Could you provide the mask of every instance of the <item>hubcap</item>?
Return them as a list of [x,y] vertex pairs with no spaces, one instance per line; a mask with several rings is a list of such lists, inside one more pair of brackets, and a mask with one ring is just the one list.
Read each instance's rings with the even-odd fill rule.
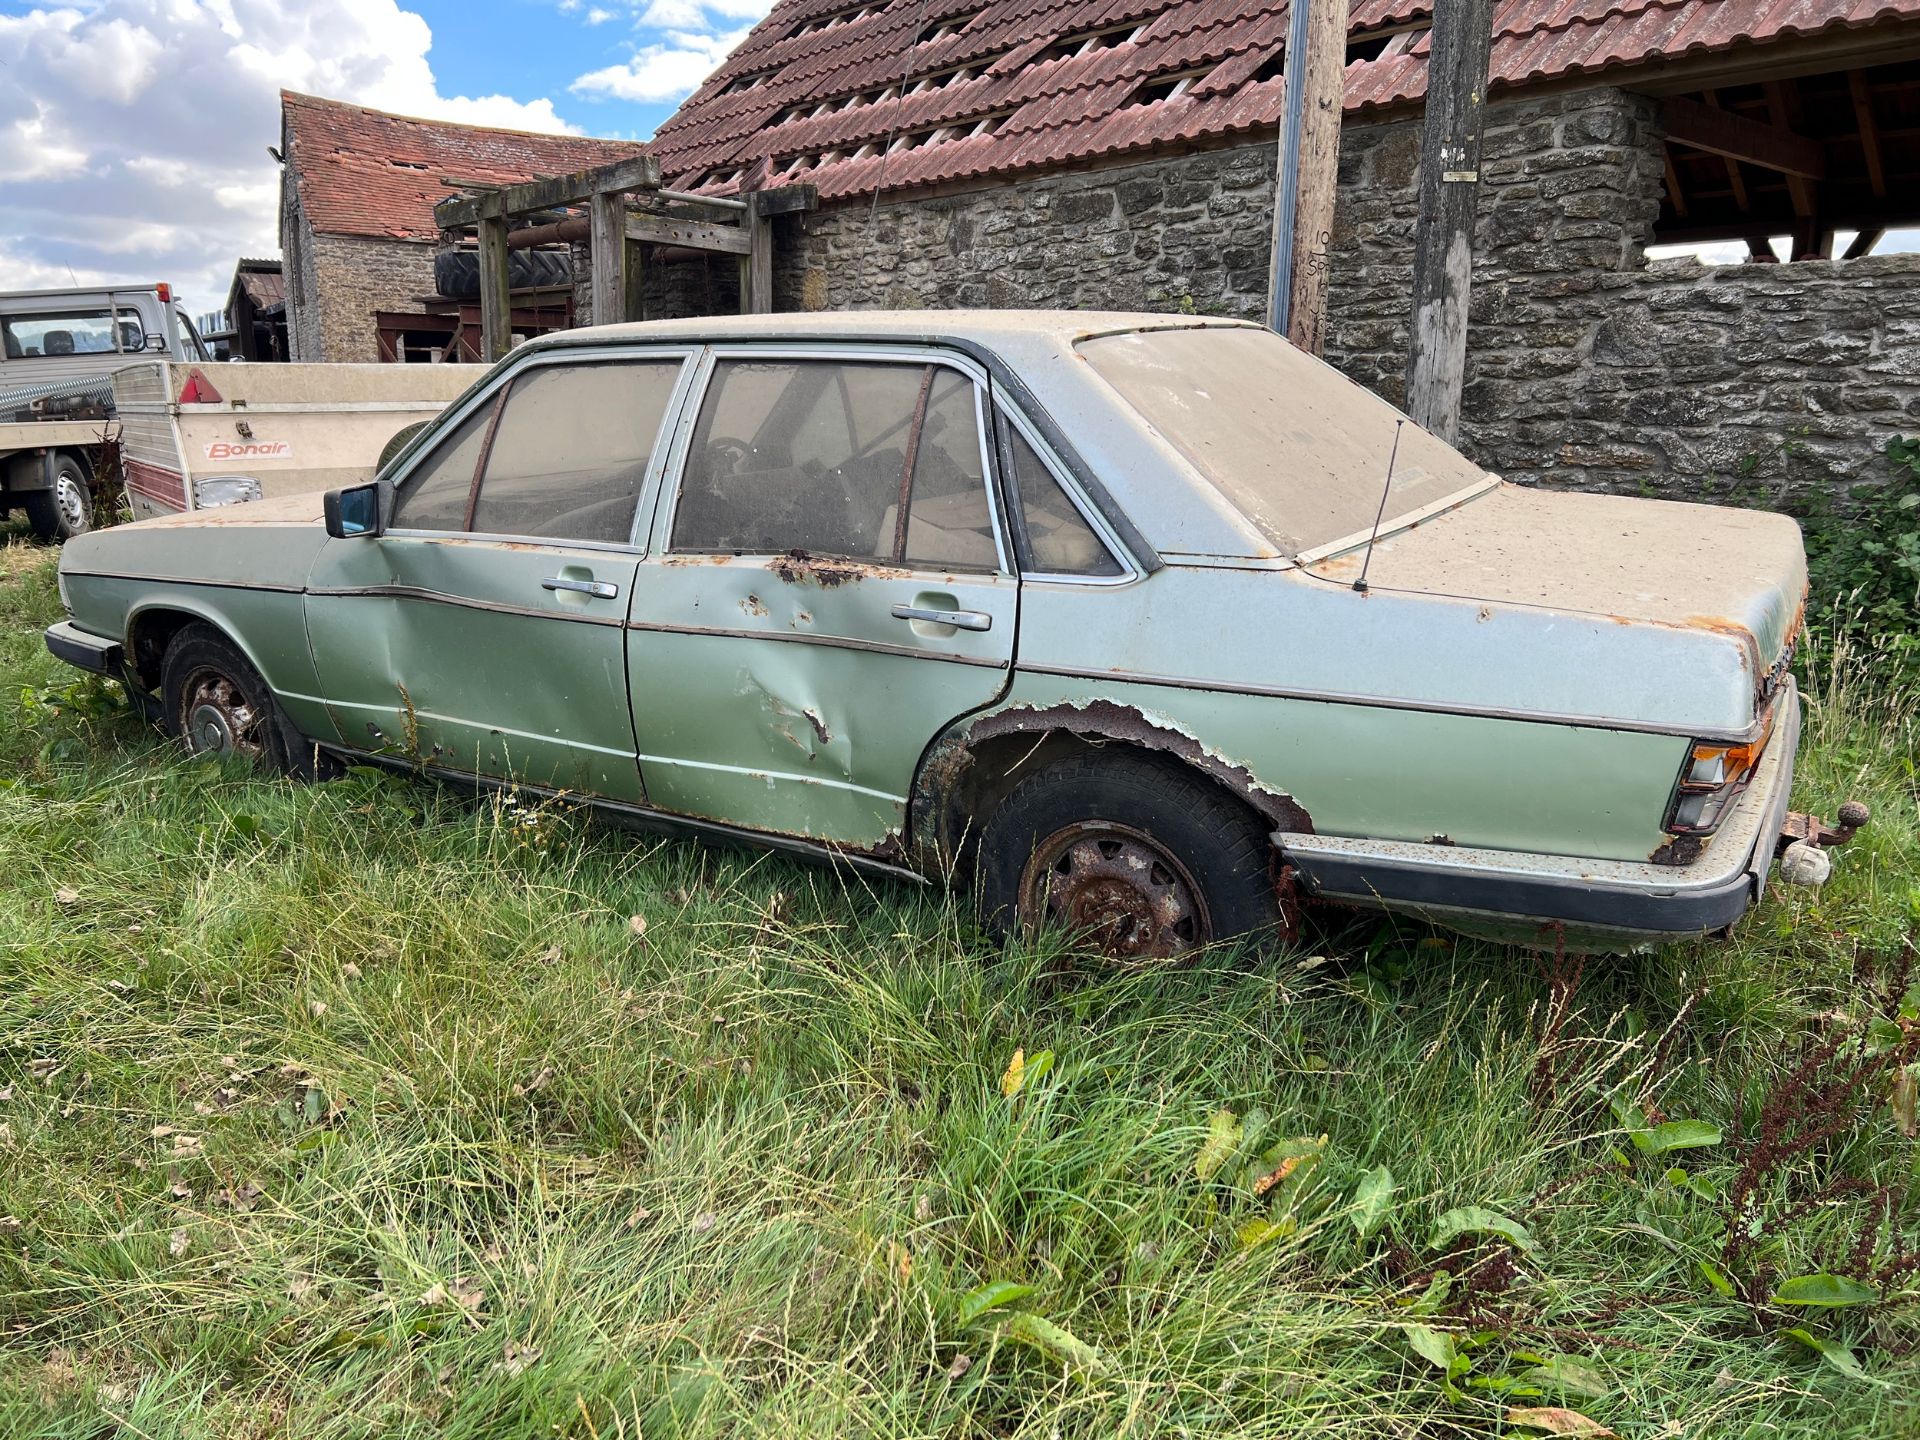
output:
[[230,678],[212,670],[199,670],[190,675],[182,693],[181,731],[190,753],[228,758],[236,756],[257,760],[265,754],[261,718]]
[[72,530],[84,526],[87,516],[86,498],[78,483],[70,475],[62,474],[56,479],[54,495],[56,504],[67,527]]
[[1087,822],[1060,830],[1037,846],[1022,875],[1019,918],[1030,928],[1057,926],[1075,931],[1103,952],[1119,959],[1166,960],[1209,943],[1212,927],[1200,891],[1183,865],[1149,834],[1110,822]]

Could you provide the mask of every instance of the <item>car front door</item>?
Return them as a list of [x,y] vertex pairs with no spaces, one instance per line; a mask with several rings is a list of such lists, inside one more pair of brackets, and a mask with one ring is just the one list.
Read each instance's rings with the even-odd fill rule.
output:
[[633,802],[642,801],[625,670],[623,628],[640,551],[634,534],[640,501],[655,476],[662,425],[678,397],[686,355],[561,352],[526,363],[454,415],[400,475],[393,523],[381,537],[329,540],[309,580],[308,629],[322,692],[343,744],[439,768]]
[[984,378],[962,361],[935,352],[719,350],[707,358],[701,399],[674,453],[678,483],[663,489],[649,555],[639,566],[627,642],[636,731],[650,804],[664,811],[885,854],[903,838],[908,793],[925,748],[955,718],[990,703],[1008,687],[1019,600],[983,446]]

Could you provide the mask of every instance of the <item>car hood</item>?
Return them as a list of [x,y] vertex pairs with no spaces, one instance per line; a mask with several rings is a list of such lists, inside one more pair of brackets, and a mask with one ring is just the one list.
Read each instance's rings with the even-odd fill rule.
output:
[[166,528],[321,524],[324,517],[324,491],[254,500],[232,505],[186,511],[161,516],[116,528],[132,530],[154,530]]
[[1472,501],[1378,540],[1368,563],[1365,544],[1308,564],[1307,574],[1351,585],[1365,565],[1369,589],[1431,595],[1735,636],[1744,642],[1755,674],[1765,675],[1788,650],[1803,613],[1808,578],[1800,530],[1792,519],[1769,512],[1581,493],[1547,492],[1504,483]]

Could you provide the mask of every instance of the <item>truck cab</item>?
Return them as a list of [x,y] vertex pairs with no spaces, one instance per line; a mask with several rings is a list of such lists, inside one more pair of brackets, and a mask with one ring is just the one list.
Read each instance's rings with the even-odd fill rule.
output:
[[210,356],[167,284],[0,292],[0,516],[24,509],[36,536],[61,540],[90,528],[98,450],[115,432],[111,375],[128,364],[149,360],[206,361]]

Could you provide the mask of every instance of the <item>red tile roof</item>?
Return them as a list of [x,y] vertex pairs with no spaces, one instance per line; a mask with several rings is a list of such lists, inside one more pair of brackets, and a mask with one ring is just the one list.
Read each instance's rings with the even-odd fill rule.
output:
[[303,211],[316,232],[404,239],[433,239],[440,233],[432,215],[434,204],[453,193],[442,177],[504,184],[579,170],[631,157],[646,148],[637,143],[495,129],[404,117],[349,104],[282,91],[284,159],[297,179]]
[[[1278,61],[1287,30],[1287,0],[806,0],[782,0],[649,142],[671,185],[733,191],[765,159],[771,184],[807,180],[827,199],[1058,167],[1103,157],[1275,128],[1282,108]],[[1495,9],[1492,84],[1502,89],[1626,68],[1657,58],[1726,50],[1836,29],[1920,20],[1920,0],[1499,0]],[[1406,104],[1424,96],[1431,0],[1350,0],[1350,62],[1344,80],[1349,111]]]

